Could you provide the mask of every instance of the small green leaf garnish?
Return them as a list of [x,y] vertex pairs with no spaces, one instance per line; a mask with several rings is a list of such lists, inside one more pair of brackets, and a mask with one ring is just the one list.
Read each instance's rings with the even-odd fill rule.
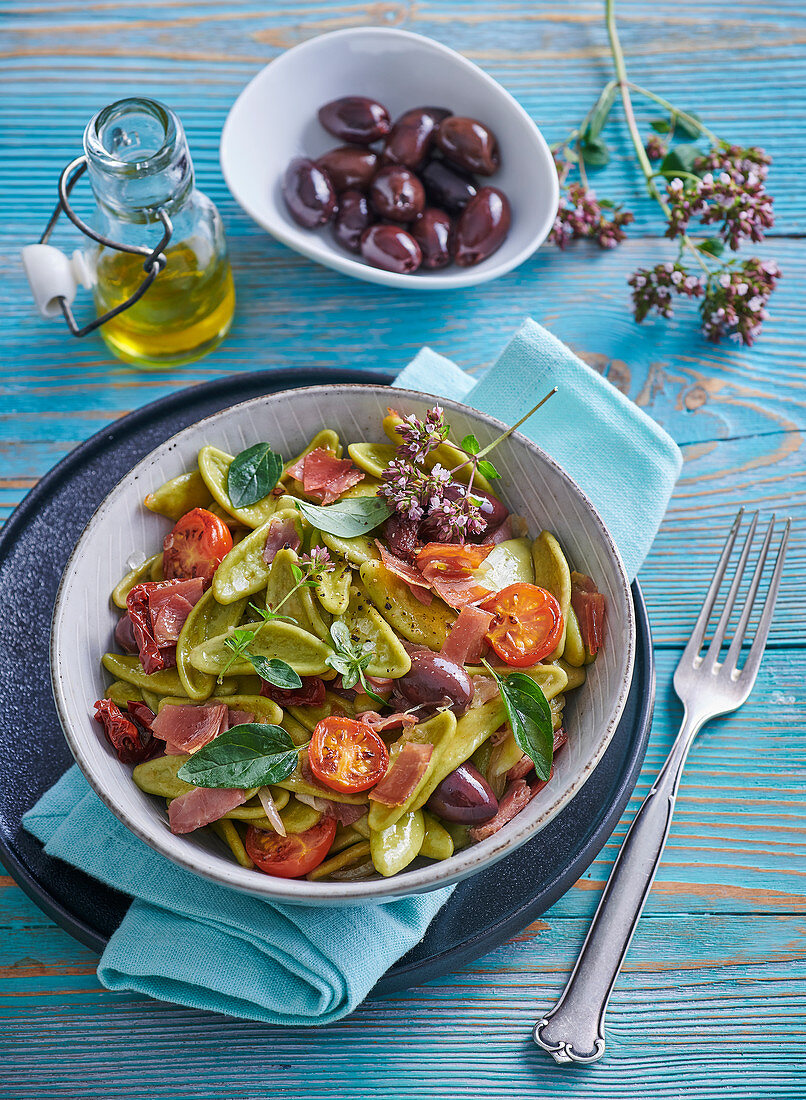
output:
[[480,449],[480,446],[479,442],[473,434],[468,434],[462,441],[460,445],[463,450],[472,455],[477,455]]
[[699,137],[703,131],[701,123],[700,117],[695,111],[688,111],[682,114],[676,112],[673,116],[673,122],[675,130],[684,136],[690,139],[695,139]]
[[715,256],[719,256],[724,252],[725,244],[720,237],[711,237],[699,242],[696,247],[700,252]]
[[588,145],[599,136],[614,105],[618,89],[617,81],[609,81],[604,87],[593,107],[588,114],[581,127],[583,146]]
[[281,782],[293,772],[298,762],[298,748],[284,729],[276,725],[253,723],[245,723],[224,732],[193,754],[177,773],[179,778],[198,787],[247,789]]
[[702,155],[702,151],[694,144],[679,144],[669,151],[662,160],[659,171],[664,176],[674,176],[680,172],[693,174],[696,160]]
[[517,744],[533,761],[538,778],[545,781],[549,779],[553,757],[553,722],[550,707],[539,685],[525,673],[513,672],[502,679],[487,662],[482,662],[495,679],[506,708],[511,728]]
[[283,470],[283,459],[273,451],[268,443],[258,443],[238,454],[230,465],[227,475],[227,492],[235,508],[249,507],[264,499],[275,488]]
[[262,679],[277,687],[288,690],[294,690],[302,687],[302,680],[296,671],[286,662],[278,658],[269,659],[260,655],[248,655],[248,658],[256,672]]
[[324,506],[315,505],[299,500],[295,501],[296,507],[310,524],[320,531],[341,538],[350,538],[365,534],[379,526],[393,513],[390,507],[381,497],[359,497]]
[[481,474],[488,479],[496,479],[501,477],[500,474],[492,463],[483,459],[478,462],[477,468],[480,474]]
[[602,167],[608,164],[610,159],[610,155],[608,147],[603,138],[596,137],[589,140],[580,142],[580,146],[582,157],[586,165],[590,167]]
[[657,133],[662,134],[668,134],[671,128],[670,123],[668,119],[663,118],[652,120],[650,123],[651,128]]
[[329,628],[335,651],[325,658],[325,663],[336,670],[341,675],[343,687],[347,689],[355,686],[360,680],[362,690],[382,706],[387,702],[373,690],[367,682],[365,670],[372,660],[374,653],[372,643],[368,641],[361,644],[353,641],[347,626],[342,620],[336,619]]

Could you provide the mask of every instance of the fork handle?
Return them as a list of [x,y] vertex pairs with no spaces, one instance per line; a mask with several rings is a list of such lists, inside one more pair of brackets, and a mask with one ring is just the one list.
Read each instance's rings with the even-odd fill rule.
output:
[[687,716],[656,780],[633,820],[613,867],[574,969],[558,1002],[534,1027],[534,1041],[550,1054],[558,1064],[594,1062],[602,1056],[605,1049],[604,1020],[607,1004],[659,865],[669,831],[682,772],[691,743],[704,720]]

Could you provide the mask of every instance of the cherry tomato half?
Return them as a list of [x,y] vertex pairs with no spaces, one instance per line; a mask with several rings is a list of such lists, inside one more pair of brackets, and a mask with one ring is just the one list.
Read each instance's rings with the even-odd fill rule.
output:
[[484,610],[492,613],[495,617],[486,636],[497,655],[508,664],[518,667],[527,667],[540,661],[555,649],[562,635],[563,618],[559,605],[551,593],[531,583],[515,583],[499,591],[481,605]]
[[332,716],[322,720],[316,725],[308,751],[310,767],[317,779],[331,789],[344,793],[355,793],[369,789],[385,775],[389,762],[388,751],[384,742],[367,723],[343,717]]
[[286,878],[296,878],[306,875],[323,861],[333,842],[337,826],[335,819],[331,817],[323,817],[314,826],[302,832],[283,837],[276,833],[248,826],[244,842],[247,853],[258,869],[269,875]]
[[228,528],[220,518],[200,506],[182,516],[164,540],[163,573],[165,579],[185,579],[200,577],[205,581],[205,588],[210,584],[217,567],[233,546],[232,536]]

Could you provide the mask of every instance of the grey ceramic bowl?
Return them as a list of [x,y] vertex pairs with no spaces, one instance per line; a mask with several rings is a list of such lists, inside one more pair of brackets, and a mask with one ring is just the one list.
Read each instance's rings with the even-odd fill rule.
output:
[[[112,490],[89,521],[68,562],[56,602],[52,627],[51,666],[55,702],[69,747],[90,784],[118,818],[144,842],[179,865],[217,883],[263,897],[299,904],[337,905],[373,902],[444,887],[486,868],[535,836],[577,793],[604,754],[624,708],[632,675],[635,645],[635,623],[629,583],[615,544],[591,503],[565,472],[534,444],[516,432],[498,447],[495,462],[502,474],[502,494],[511,510],[525,517],[533,534],[546,527],[556,533],[573,566],[594,576],[608,603],[607,640],[583,687],[569,695],[566,713],[569,743],[557,757],[553,779],[514,820],[490,838],[442,862],[418,861],[394,878],[348,883],[329,883],[275,878],[239,867],[214,835],[173,836],[168,827],[164,804],[140,791],[102,736],[92,716],[94,700],[103,697],[109,678],[100,665],[100,654],[111,648],[117,615],[108,596],[123,574],[132,552],[154,553],[168,529],[169,522],[142,507],[143,495],[194,464],[198,450],[208,442],[232,453],[266,439],[283,455],[295,454],[322,426],[336,429],[345,441],[385,441],[380,422],[392,397],[387,387],[357,385],[299,388],[251,400],[220,412],[180,432],[148,455]],[[455,439],[472,431],[485,445],[506,426],[459,403],[442,400]],[[394,405],[402,411],[420,414],[434,404],[434,398],[402,388],[393,392]]]

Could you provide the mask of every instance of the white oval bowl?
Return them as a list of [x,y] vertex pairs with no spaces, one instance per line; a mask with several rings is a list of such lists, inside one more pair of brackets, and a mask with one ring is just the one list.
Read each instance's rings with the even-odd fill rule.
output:
[[[558,209],[559,187],[552,155],[539,129],[513,97],[489,75],[455,51],[431,39],[405,31],[388,28],[356,28],[321,35],[286,51],[262,70],[244,89],[229,113],[221,137],[220,158],[224,177],[236,201],[255,221],[288,247],[330,268],[369,282],[417,290],[468,287],[499,277],[527,259],[547,237]],[[441,270],[404,275],[375,268],[337,246],[328,227],[313,231],[298,227],[287,211],[281,192],[281,179],[289,160],[299,155],[315,158],[340,143],[318,123],[317,112],[324,103],[348,94],[365,95],[383,102],[394,119],[407,109],[420,105],[446,106],[456,114],[480,118],[498,137],[503,165],[488,182],[506,192],[512,207],[512,226],[506,241],[490,258],[471,268],[449,267]]]
[[[496,448],[495,462],[502,475],[502,495],[511,509],[526,518],[532,535],[546,528],[556,533],[573,566],[592,575],[608,601],[607,639],[582,688],[569,694],[566,709],[568,743],[558,755],[552,780],[517,817],[493,836],[439,863],[420,861],[395,877],[358,883],[332,883],[275,878],[238,866],[219,838],[203,833],[174,836],[169,830],[163,801],[144,794],[132,781],[130,768],[120,763],[92,717],[94,700],[104,697],[109,678],[100,665],[101,653],[114,648],[113,633],[119,614],[111,605],[110,592],[128,570],[127,559],[135,552],[154,554],[171,524],[141,506],[144,495],[195,464],[198,450],[208,442],[234,454],[264,439],[283,455],[295,455],[322,426],[336,429],[344,441],[386,442],[380,423],[391,400],[400,411],[423,414],[435,400],[415,391],[365,385],[334,385],[291,390],[250,400],[222,411],[187,428],[151,452],[107,496],[88,523],[67,564],[55,604],[51,643],[51,675],[57,709],[69,747],[89,783],[122,823],[154,849],[185,868],[217,883],[263,897],[301,904],[345,904],[378,901],[439,888],[468,877],[504,857],[537,834],[577,793],[605,752],[622,714],[631,681],[635,647],[634,610],[628,582],[618,551],[597,512],[579,488],[551,458],[517,432]],[[485,446],[505,428],[500,422],[453,401],[442,400],[455,439],[472,431]]]

